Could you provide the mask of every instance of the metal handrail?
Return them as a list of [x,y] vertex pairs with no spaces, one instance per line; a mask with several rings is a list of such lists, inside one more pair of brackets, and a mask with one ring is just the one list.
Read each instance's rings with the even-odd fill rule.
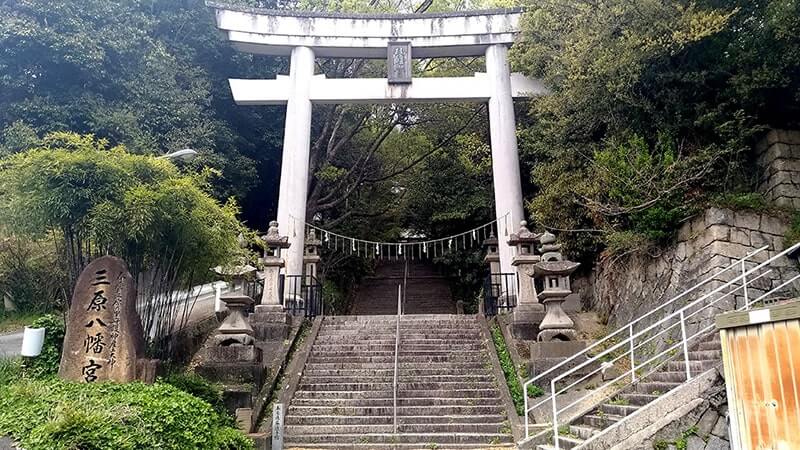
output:
[[556,371],[572,362],[579,357],[587,354],[592,350],[624,331],[628,331],[636,324],[647,318],[666,307],[712,281],[720,275],[733,268],[759,253],[768,249],[768,246],[764,246],[748,254],[741,259],[715,273],[653,310],[648,312],[635,320],[628,325],[620,328],[606,336],[606,337],[594,343],[583,350],[576,353],[562,362],[535,376],[531,381],[538,380],[547,375]]
[[407,284],[409,273],[409,265],[408,260],[405,260],[404,269],[404,275],[402,293],[402,303],[400,309],[400,314],[403,314],[405,309],[407,297]]
[[[557,407],[556,396],[574,387],[604,369],[600,367],[567,386],[557,390],[556,383],[622,348],[628,347],[629,351],[610,360],[611,364],[630,354],[631,361],[630,368],[619,376],[596,389],[601,389],[616,383],[630,376],[631,384],[637,380],[636,371],[662,359],[653,370],[673,359],[677,353],[668,358],[663,357],[682,348],[684,357],[687,380],[692,379],[688,356],[689,342],[713,330],[713,324],[687,337],[686,328],[686,321],[740,290],[744,291],[744,305],[738,309],[745,309],[778,291],[800,278],[798,274],[750,302],[746,286],[770,273],[771,269],[757,275],[756,273],[778,259],[800,248],[799,242],[750,269],[746,269],[746,260],[767,249],[765,246],[749,254],[709,277],[657,308],[638,318],[629,324],[615,331],[583,351],[576,354],[556,366],[524,382],[523,392],[527,392],[528,385],[572,362],[592,349],[625,331],[630,334],[627,338],[568,370],[563,370],[550,381],[550,395],[530,408],[527,395],[524,395],[525,421],[525,438],[530,438],[529,419],[530,412],[548,402],[552,402],[552,418],[554,445],[559,450],[558,433],[558,414],[580,403],[593,394],[588,394],[561,408]],[[741,267],[741,273],[728,282],[682,307],[636,333],[633,332],[634,325],[715,279],[721,274],[735,267]],[[634,351],[640,347],[679,325],[681,329],[681,340],[647,360],[636,365],[634,361]],[[667,327],[636,345],[635,339],[662,325]],[[730,287],[735,284],[740,285],[712,301],[703,304],[710,297]],[[664,325],[670,320],[678,318],[678,322],[668,326]],[[703,305],[696,310],[688,312],[699,305]]]
[[393,422],[394,434],[397,434],[398,427],[397,424],[397,402],[398,380],[398,360],[400,336],[400,320],[402,312],[401,307],[401,303],[403,292],[402,287],[398,284],[398,299],[397,304],[396,327],[396,340],[395,344],[394,367],[393,392]]

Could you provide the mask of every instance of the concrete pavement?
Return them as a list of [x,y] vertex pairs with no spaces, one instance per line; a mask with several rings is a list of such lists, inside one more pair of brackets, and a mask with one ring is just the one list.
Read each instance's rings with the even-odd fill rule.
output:
[[22,331],[0,334],[0,358],[11,357],[19,355],[21,348],[23,335]]

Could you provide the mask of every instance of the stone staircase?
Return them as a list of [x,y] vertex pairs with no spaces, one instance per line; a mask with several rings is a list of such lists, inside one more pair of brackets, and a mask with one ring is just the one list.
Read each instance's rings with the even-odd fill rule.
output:
[[[456,314],[456,308],[447,278],[440,275],[432,264],[422,261],[409,261],[409,270],[406,291],[406,302],[404,308],[405,314]],[[351,312],[355,315],[395,315],[397,308],[397,286],[403,283],[405,268],[405,261],[381,261],[376,268],[375,275],[364,278],[358,290]]]
[[[636,383],[624,389],[617,395],[581,417],[560,427],[558,439],[560,449],[592,449],[591,442],[586,442],[627,417],[642,409],[665,393],[670,391],[687,381],[684,361],[682,354],[678,354],[676,359],[669,361],[654,372]],[[722,355],[719,334],[714,332],[705,340],[695,345],[689,352],[689,366],[693,377],[705,371],[721,364]],[[555,445],[538,445],[537,450],[555,450]]]
[[475,316],[437,315],[404,315],[401,320],[401,335],[398,365],[397,434],[394,433],[394,402],[393,393],[396,316],[345,316],[325,318],[312,348],[299,384],[285,416],[285,448],[376,448],[417,448],[421,449],[513,447],[513,439],[505,414],[506,410],[489,362],[486,345],[481,336],[479,323]]

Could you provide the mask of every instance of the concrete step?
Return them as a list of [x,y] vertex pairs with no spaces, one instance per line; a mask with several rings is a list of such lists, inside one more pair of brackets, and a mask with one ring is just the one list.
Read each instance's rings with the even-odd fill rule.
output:
[[[451,398],[401,398],[396,399],[398,406],[433,407],[462,407],[477,406],[497,408],[497,411],[501,411],[503,407],[501,400],[497,397],[475,398],[461,398],[457,397]],[[333,407],[339,406],[350,407],[393,407],[394,402],[394,398],[390,397],[376,397],[372,398],[294,398],[290,405],[299,406],[310,406]]]
[[609,414],[619,416],[626,416],[631,414],[639,409],[641,407],[634,405],[622,405],[605,403],[601,405],[599,409],[605,414]]
[[[488,374],[464,375],[434,375],[422,376],[404,375],[398,374],[398,381],[402,384],[406,384],[416,382],[430,383],[449,382],[456,382],[464,384],[468,384],[477,382],[490,383],[494,383],[494,377]],[[316,384],[325,383],[393,383],[394,380],[392,372],[382,376],[338,375],[328,376],[304,374],[304,378]]]
[[[695,360],[696,361],[689,361],[689,364],[692,374],[699,374],[720,364],[720,360],[703,360],[699,361]],[[676,371],[685,370],[685,363],[682,359],[678,360],[670,361],[665,365],[665,369],[669,371]]]
[[635,405],[642,406],[648,404],[659,397],[658,395],[647,394],[635,393],[624,393],[619,395],[626,399],[631,405]]
[[575,448],[582,444],[583,444],[584,440],[574,437],[561,435],[558,437],[560,449],[570,449]]
[[[460,450],[467,449],[479,449],[486,450],[487,448],[496,449],[501,449],[505,448],[512,449],[518,448],[513,442],[497,443],[459,443],[455,444],[439,443],[430,443],[426,445],[417,443],[411,443],[395,442],[393,443],[388,443],[384,446],[378,447],[372,443],[359,443],[345,444],[341,443],[327,444],[317,443],[313,445],[314,449],[360,450],[366,449],[373,450],[377,448],[406,449],[412,450],[429,449],[434,448],[438,450],[447,450],[456,449]],[[309,450],[309,447],[301,447],[293,446],[286,449],[289,450]]]
[[602,430],[585,425],[570,425],[569,427],[570,433],[574,435],[583,440],[587,440],[599,433]]
[[705,350],[689,351],[689,357],[690,361],[711,360],[721,361],[722,357],[721,349],[717,350]]
[[710,350],[714,351],[721,350],[721,344],[719,340],[716,340],[712,341],[707,341],[699,343],[695,349],[696,350],[702,350],[700,351]]
[[667,392],[668,392],[680,384],[681,383],[654,382],[643,382],[635,385],[635,392],[639,393],[655,395],[662,395]]
[[[335,376],[352,377],[381,377],[386,376],[393,377],[394,373],[393,367],[387,367],[385,368],[351,368],[329,369],[307,368],[303,373],[304,376],[311,377],[331,377]],[[442,376],[458,376],[459,373],[464,373],[460,370],[456,370],[446,367],[441,367],[437,368],[398,368],[398,376],[402,378],[413,377]],[[467,374],[473,372],[466,370]]]
[[[500,434],[504,426],[500,417],[494,417],[495,422],[483,423],[454,423],[398,424],[397,433],[453,433]],[[372,424],[312,425],[285,425],[285,435],[306,435],[320,433],[333,435],[348,434],[393,433],[394,427],[392,423],[386,424]]]
[[511,443],[513,439],[510,434],[496,433],[421,433],[397,435],[392,433],[346,434],[310,434],[296,437],[286,434],[285,447],[318,448],[318,444],[324,444],[328,447],[343,448],[340,444],[398,444],[402,443],[421,444],[427,448],[431,444],[435,443],[438,449],[440,444],[481,444],[485,448],[495,443]]
[[[408,390],[400,392],[403,398],[467,398],[472,399],[493,398],[500,398],[497,389],[468,389],[432,391],[428,390]],[[295,394],[295,398],[387,398],[384,392],[371,390],[361,391],[314,391],[298,390]],[[389,396],[392,396],[394,390],[391,390]]]
[[648,376],[647,379],[648,381],[659,382],[664,382],[681,383],[687,380],[685,371],[665,371],[661,372],[656,372]]
[[598,429],[604,429],[623,419],[623,417],[609,414],[605,414],[601,415],[592,413],[584,416],[580,420],[580,422],[591,427]]
[[[393,406],[330,406],[297,406],[293,405],[287,410],[287,415],[308,417],[313,416],[326,416],[330,415],[347,416],[378,416],[395,415]],[[469,415],[498,415],[502,413],[502,407],[474,405],[475,406],[398,406],[397,412],[399,416]]]
[[[394,360],[389,361],[373,362],[372,361],[354,362],[337,362],[323,361],[321,362],[309,361],[306,366],[306,370],[332,370],[345,369],[360,370],[383,369],[394,369]],[[486,361],[431,361],[425,363],[422,367],[433,369],[437,369],[446,370],[452,372],[457,371],[486,370]],[[408,362],[400,360],[398,364],[398,370],[419,370],[420,364],[413,362]]]
[[[317,425],[393,425],[394,415],[376,416],[372,415],[364,416],[322,415],[309,416],[287,415],[285,419],[285,425],[302,425],[306,426]],[[502,425],[503,416],[495,414],[488,415],[438,415],[416,416],[397,416],[398,424],[405,425],[428,425],[443,424],[447,425],[458,424],[487,424],[496,423]]]

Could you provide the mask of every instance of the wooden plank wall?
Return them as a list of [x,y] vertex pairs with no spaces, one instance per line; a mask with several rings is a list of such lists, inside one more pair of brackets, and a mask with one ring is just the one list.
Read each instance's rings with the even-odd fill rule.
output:
[[721,336],[731,424],[732,447],[744,450],[779,450],[800,449],[800,394],[798,387],[800,380],[800,320],[795,319],[720,330]]

